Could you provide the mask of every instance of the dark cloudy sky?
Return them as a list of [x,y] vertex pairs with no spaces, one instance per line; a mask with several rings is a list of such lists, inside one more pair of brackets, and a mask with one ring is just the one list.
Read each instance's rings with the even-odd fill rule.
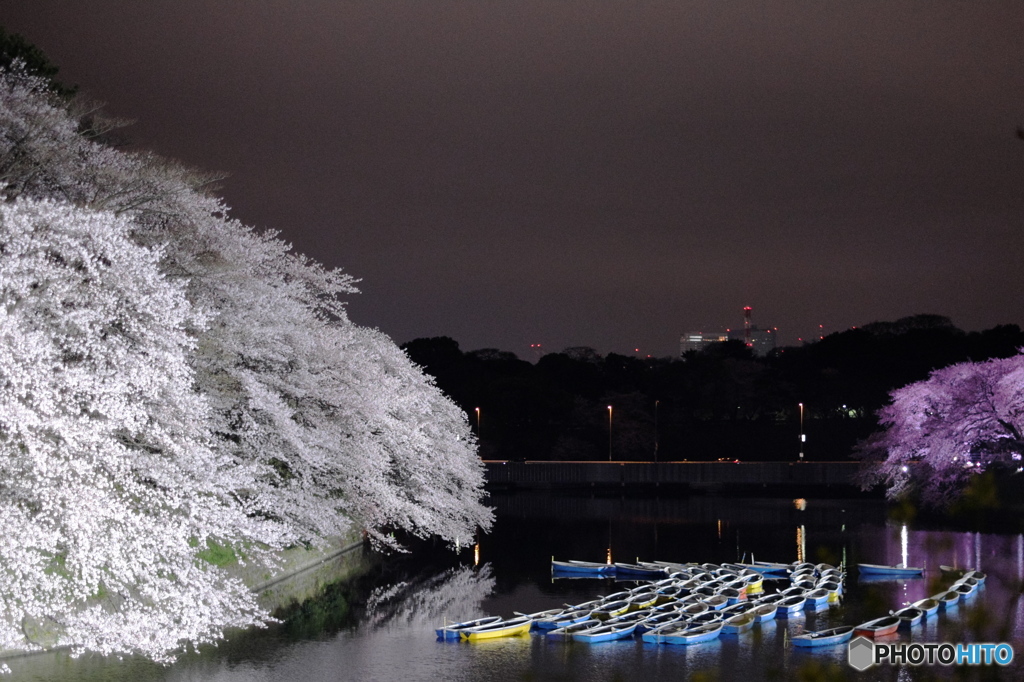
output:
[[742,306],[753,306],[755,324],[778,327],[783,342],[826,331],[919,313],[945,314],[965,330],[1024,321],[1024,144],[1015,134],[1024,121],[1024,5],[1019,1],[859,0],[855,2],[720,0],[655,2],[474,0],[183,0],[109,1],[3,0],[0,24],[38,44],[61,68],[61,79],[108,103],[108,113],[139,120],[130,133],[138,144],[197,166],[231,173],[222,190],[236,217],[249,224],[279,230],[298,250],[363,279],[349,312],[359,324],[379,327],[400,343],[420,336],[451,335],[466,349],[496,347],[529,356],[529,343],[555,350],[572,345],[664,355],[676,352],[682,331],[739,326]]

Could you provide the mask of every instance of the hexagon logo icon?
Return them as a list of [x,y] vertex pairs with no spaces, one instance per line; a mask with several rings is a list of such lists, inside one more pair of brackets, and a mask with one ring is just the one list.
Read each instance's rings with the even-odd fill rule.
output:
[[848,661],[849,665],[859,671],[863,671],[870,667],[874,661],[874,643],[870,640],[862,636],[859,636],[850,642],[848,652]]

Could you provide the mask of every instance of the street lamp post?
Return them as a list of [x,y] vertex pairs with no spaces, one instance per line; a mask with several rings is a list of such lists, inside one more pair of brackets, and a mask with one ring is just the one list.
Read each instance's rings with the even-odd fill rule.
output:
[[804,444],[806,440],[806,437],[804,433],[804,405],[802,402],[798,404],[799,408],[800,436],[799,434],[800,446],[799,461],[804,461]]
[[613,460],[612,459],[612,421],[613,409],[611,405],[607,406],[608,414],[608,422],[609,444],[609,461]]
[[480,438],[480,431],[481,409],[478,407],[475,408],[477,427],[477,433],[478,441]]
[[654,451],[654,461],[657,462],[658,460],[659,438],[658,423],[658,410],[660,402],[661,401],[655,400],[654,425],[655,434]]

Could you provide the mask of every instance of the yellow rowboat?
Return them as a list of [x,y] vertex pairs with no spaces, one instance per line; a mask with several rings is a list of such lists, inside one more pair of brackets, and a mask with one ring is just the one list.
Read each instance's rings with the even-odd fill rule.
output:
[[473,628],[462,630],[460,636],[462,640],[471,641],[525,635],[530,631],[532,621],[528,616],[519,617]]

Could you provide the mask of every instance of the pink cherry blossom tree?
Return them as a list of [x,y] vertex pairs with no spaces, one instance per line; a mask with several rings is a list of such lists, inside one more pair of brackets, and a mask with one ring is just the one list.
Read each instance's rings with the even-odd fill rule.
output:
[[886,428],[861,445],[860,452],[866,463],[863,479],[865,485],[884,484],[891,499],[915,491],[927,505],[944,506],[955,500],[975,475],[992,468],[1013,471],[1019,466],[1024,445],[1024,354],[1008,358],[975,363],[961,363],[933,371],[927,379],[893,391],[891,403],[879,412],[880,422]]

